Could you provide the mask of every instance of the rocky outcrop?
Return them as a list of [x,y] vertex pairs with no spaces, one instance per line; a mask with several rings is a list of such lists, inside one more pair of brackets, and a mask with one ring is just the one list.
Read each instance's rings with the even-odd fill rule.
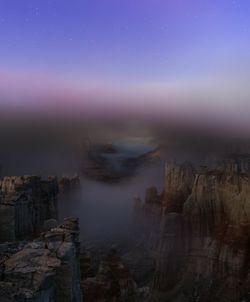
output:
[[164,190],[160,200],[161,210],[157,216],[158,220],[159,230],[158,234],[154,234],[155,242],[151,247],[155,260],[155,271],[152,284],[153,291],[162,291],[166,292],[170,291],[181,281],[188,245],[186,226],[182,213],[185,202],[192,190],[195,174],[194,166],[187,162],[180,164],[173,162],[168,162],[166,165],[166,176]]
[[115,250],[112,250],[108,256],[104,257],[100,264],[99,269],[95,277],[91,278],[86,278],[82,283],[82,287],[83,291],[84,301],[89,302],[111,302],[131,302],[136,301],[136,287],[134,282],[128,270],[122,262]]
[[0,268],[0,293],[1,301],[10,302],[24,302],[28,301],[37,302],[43,302],[47,301],[54,302],[81,302],[79,254],[80,250],[78,220],[71,218],[65,220],[63,225],[41,235],[41,237],[27,244],[18,250],[13,252],[14,246],[6,245],[1,249],[5,249],[5,254],[0,252],[1,257]]
[[223,171],[227,173],[250,173],[250,155],[248,154],[230,154],[226,156],[225,156],[217,162],[217,169],[221,171]]
[[94,144],[89,140],[83,141],[83,148],[81,166],[81,170],[82,174],[88,177],[99,181],[112,182],[116,182],[125,178],[128,178],[134,175],[138,167],[144,164],[152,162],[159,159],[160,155],[159,148],[146,152],[138,154],[132,150],[127,150],[127,148],[119,148],[114,145],[109,143],[104,143],[102,144],[98,143]]
[[152,249],[155,245],[159,237],[160,227],[160,223],[163,211],[162,200],[162,194],[158,194],[157,188],[152,186],[146,190],[145,198],[144,202],[137,196],[134,197],[134,221],[132,231],[133,232],[132,237],[134,241],[134,245],[139,246],[143,249]]
[[[199,169],[195,177],[190,194],[182,206],[182,211],[180,211],[179,202],[176,211],[169,212],[168,203],[162,216],[160,237],[155,254],[156,260],[156,268],[153,283],[153,292],[161,292],[161,295],[152,295],[152,301],[203,301],[208,302],[217,301],[221,302],[230,301],[236,302],[241,301],[250,301],[249,289],[250,285],[250,182],[248,170],[248,164],[239,159],[232,158],[224,161],[218,165],[216,170]],[[188,178],[183,177],[175,182],[178,188],[184,188],[188,194],[189,188],[180,181]],[[179,192],[177,188],[171,191]],[[164,192],[168,191],[168,186]]]
[[76,176],[72,177],[62,177],[59,181],[59,193],[63,195],[68,195],[74,193],[79,192],[81,188],[81,183],[80,178],[79,176]]
[[35,176],[24,176],[16,177],[5,177],[0,183],[0,242],[19,240],[28,237],[34,236],[38,230],[40,226],[42,226],[45,220],[53,218],[57,218],[57,200],[58,186],[56,178],[51,177],[47,180],[43,180],[39,177]]
[[163,291],[168,291],[172,289],[182,279],[182,275],[183,267],[185,264],[186,249],[185,240],[185,227],[183,219],[181,214],[177,213],[164,213],[162,217],[161,226],[160,237],[158,240],[158,244],[155,249],[154,253],[155,259],[155,271],[152,286],[154,290]]
[[151,229],[152,230],[156,228],[158,229],[159,223],[160,218],[162,213],[162,197],[157,191],[156,187],[151,187],[146,190],[145,201],[145,202],[142,209],[145,220],[145,225]]
[[195,176],[195,170],[191,163],[185,162],[181,164],[177,164],[176,162],[169,162],[166,164],[165,171],[166,176],[165,180],[163,200],[163,205],[166,209],[165,210],[170,213],[172,212],[181,213],[183,208],[183,205],[189,195],[190,195],[192,188]]
[[[196,176],[192,193],[185,204],[184,209],[184,217],[188,221],[192,241],[190,245],[188,262],[186,271],[193,276],[199,276],[199,283],[208,279],[212,282],[210,296],[217,297],[218,301],[239,301],[250,298],[248,291],[250,283],[250,189],[249,174],[242,173],[233,169],[225,172],[217,171],[211,171]],[[201,288],[199,292],[200,297],[206,295],[206,288]]]

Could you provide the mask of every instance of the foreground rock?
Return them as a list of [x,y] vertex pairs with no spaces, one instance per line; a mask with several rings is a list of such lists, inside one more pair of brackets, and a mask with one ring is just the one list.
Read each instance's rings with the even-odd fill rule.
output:
[[99,269],[95,277],[91,278],[86,278],[82,283],[82,287],[83,291],[84,301],[89,302],[111,302],[119,302],[123,301],[132,302],[136,301],[136,287],[134,282],[127,268],[125,267],[120,258],[117,254],[113,249],[108,256],[104,257],[100,264]]
[[178,164],[174,162],[169,162],[166,164],[165,171],[166,176],[165,181],[165,185],[163,199],[163,205],[166,209],[166,211],[170,213],[172,212],[181,213],[183,209],[183,205],[186,200],[190,194],[192,190],[193,185],[195,176],[195,170],[192,164],[185,162],[181,164]]
[[76,176],[72,177],[62,177],[59,182],[59,193],[62,195],[68,195],[73,194],[80,191],[81,187],[81,183],[80,178],[79,176]]
[[[176,210],[173,205],[164,212],[161,221],[161,230],[156,252],[156,271],[154,276],[152,301],[203,301],[207,302],[212,301],[250,301],[250,252],[249,248],[250,238],[250,181],[247,169],[247,163],[231,158],[218,165],[218,169],[212,171],[201,169],[196,174],[189,197],[182,201],[182,211],[180,211],[181,198],[175,199],[177,203]],[[176,183],[176,191],[189,192],[191,177],[182,177]],[[175,191],[169,182],[167,190]],[[187,175],[192,175],[189,171]],[[184,188],[184,190],[177,189]]]
[[151,285],[150,302],[155,301],[194,302],[199,301],[210,302],[214,301],[223,302],[230,301],[235,302],[250,301],[250,251],[249,247],[250,241],[250,189],[249,156],[239,157],[234,156],[223,159],[214,170],[206,169],[197,169],[195,177],[193,173],[195,169],[188,163],[171,167],[166,176],[166,184],[161,204],[162,209],[160,219],[158,213],[159,234],[156,233],[156,243],[152,249],[152,253],[155,258],[155,272]]
[[250,251],[249,247],[250,239],[250,183],[249,174],[238,172],[231,170],[227,170],[227,172],[219,171],[209,171],[205,173],[197,175],[191,196],[186,201],[183,214],[186,221],[187,221],[192,240],[190,243],[189,254],[186,271],[195,281],[195,286],[199,285],[198,294],[204,301],[208,301],[207,294],[208,290],[205,285],[206,280],[210,281],[209,295],[221,301],[249,301],[250,297],[249,289],[250,287]]
[[5,244],[0,246],[0,253],[1,257],[0,266],[0,293],[1,301],[6,302],[31,302],[43,302],[47,301],[54,302],[81,302],[79,254],[80,250],[78,220],[70,218],[65,220],[63,225],[41,235],[41,237],[25,245],[24,247]]
[[43,180],[39,177],[35,176],[22,176],[14,177],[5,177],[0,183],[0,242],[20,240],[26,238],[30,238],[37,234],[44,221],[57,218],[57,202],[58,186],[56,178],[51,177],[47,180]]

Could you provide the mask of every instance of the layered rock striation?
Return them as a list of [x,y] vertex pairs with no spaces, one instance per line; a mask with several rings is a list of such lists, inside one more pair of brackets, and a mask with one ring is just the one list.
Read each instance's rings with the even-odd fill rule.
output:
[[80,273],[79,256],[80,250],[78,221],[72,218],[64,219],[64,224],[47,232],[42,234],[39,238],[23,246],[14,246],[10,244],[6,244],[0,245],[0,293],[1,301],[6,302],[31,302],[43,302],[47,301],[52,302],[78,302],[82,301],[80,286]]
[[43,180],[39,177],[35,176],[24,176],[16,177],[5,177],[0,183],[0,242],[20,240],[25,238],[29,238],[35,235],[39,228],[43,225],[44,221],[57,218],[57,201],[58,187],[57,180],[53,177],[48,178],[48,180]]
[[73,194],[80,191],[81,187],[81,183],[80,178],[79,176],[76,176],[72,177],[62,177],[59,181],[59,193],[62,195],[68,195]]
[[155,271],[152,283],[150,301],[189,301],[193,302],[198,301],[210,302],[215,301],[223,302],[230,301],[235,302],[250,301],[250,189],[249,156],[238,156],[234,155],[222,159],[213,170],[204,167],[196,169],[190,164],[186,163],[179,165],[172,164],[167,166],[164,193],[160,202],[161,206],[161,215],[156,215],[159,220],[159,232],[153,252],[155,259]]
[[187,198],[190,194],[192,190],[193,185],[195,176],[195,169],[191,163],[186,162],[179,164],[173,161],[167,163],[165,167],[165,176],[166,174],[165,180],[163,200],[162,199],[163,206],[167,212],[171,213],[172,212],[181,213],[183,209],[183,205]]
[[121,259],[115,250],[111,250],[111,252],[107,256],[103,258],[101,262],[97,273],[95,277],[91,278],[87,278],[82,282],[82,286],[84,301],[89,302],[111,302],[136,302],[136,286],[127,268],[123,263]]

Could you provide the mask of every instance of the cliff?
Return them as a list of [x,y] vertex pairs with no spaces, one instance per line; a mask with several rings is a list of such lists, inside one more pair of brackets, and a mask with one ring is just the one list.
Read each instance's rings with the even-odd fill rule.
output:
[[59,182],[59,193],[62,195],[68,195],[73,194],[80,191],[81,187],[81,183],[80,178],[79,176],[76,176],[72,177],[62,177]]
[[165,182],[163,200],[163,205],[166,209],[167,212],[171,212],[182,213],[183,205],[189,195],[190,195],[192,188],[195,176],[195,170],[191,163],[187,162],[182,163],[178,164],[174,162],[167,162],[165,169]]
[[[167,172],[164,202],[165,210],[162,215],[160,237],[155,252],[156,266],[152,289],[151,301],[203,301],[208,302],[217,301],[221,302],[230,301],[236,302],[241,301],[250,301],[249,289],[250,285],[250,189],[248,165],[242,158],[228,158],[219,163],[214,171],[199,169],[194,179],[192,170],[185,164],[185,173],[178,167],[173,167]],[[186,198],[183,203],[184,195]]]
[[82,282],[82,286],[84,301],[89,302],[111,302],[132,302],[136,301],[136,287],[134,282],[126,266],[122,263],[121,259],[118,255],[115,250],[112,250],[109,255],[103,258],[101,262],[97,273],[95,277],[91,278],[87,278]]
[[[192,241],[190,244],[189,254],[186,271],[193,276],[199,276],[198,280],[200,284],[210,279],[211,284],[211,288],[209,292],[210,298],[217,297],[218,301],[240,301],[246,299],[247,302],[250,297],[248,289],[250,285],[250,195],[250,191],[249,174],[238,172],[234,170],[226,170],[226,172],[216,171],[208,172],[204,174],[197,175],[194,185],[192,193],[185,204],[183,215],[188,222]],[[205,286],[199,290],[200,296],[205,297],[207,290]]]
[[57,180],[51,177],[47,180],[43,180],[39,177],[35,176],[26,176],[16,177],[5,177],[0,183],[0,242],[11,241],[23,239],[28,237],[29,238],[35,235],[38,229],[43,225],[44,221],[53,218],[57,218],[57,201],[58,187]]
[[80,245],[79,242],[79,235],[78,220],[71,218],[65,220],[63,225],[42,234],[41,237],[27,244],[23,247],[16,247],[9,245],[0,245],[0,276],[1,280],[0,285],[0,293],[1,301],[10,302],[24,302],[28,301],[37,302],[43,302],[47,301],[54,302],[81,302],[80,277],[79,252]]

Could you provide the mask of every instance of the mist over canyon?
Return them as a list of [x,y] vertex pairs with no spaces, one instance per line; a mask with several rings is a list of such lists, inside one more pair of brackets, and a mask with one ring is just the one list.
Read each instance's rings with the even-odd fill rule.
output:
[[157,301],[194,302],[201,300],[206,302],[249,301],[249,169],[250,165],[249,140],[245,137],[213,135],[209,132],[186,129],[139,122],[101,122],[84,122],[76,124],[33,124],[32,128],[26,126],[18,127],[14,125],[2,131],[0,199],[0,241],[1,271],[0,294],[7,301],[28,301],[31,297],[35,302],[52,301],[78,302],[124,301],[153,302]]
[[250,71],[250,0],[73,0],[9,0],[0,2],[0,286],[0,302],[250,302]]

